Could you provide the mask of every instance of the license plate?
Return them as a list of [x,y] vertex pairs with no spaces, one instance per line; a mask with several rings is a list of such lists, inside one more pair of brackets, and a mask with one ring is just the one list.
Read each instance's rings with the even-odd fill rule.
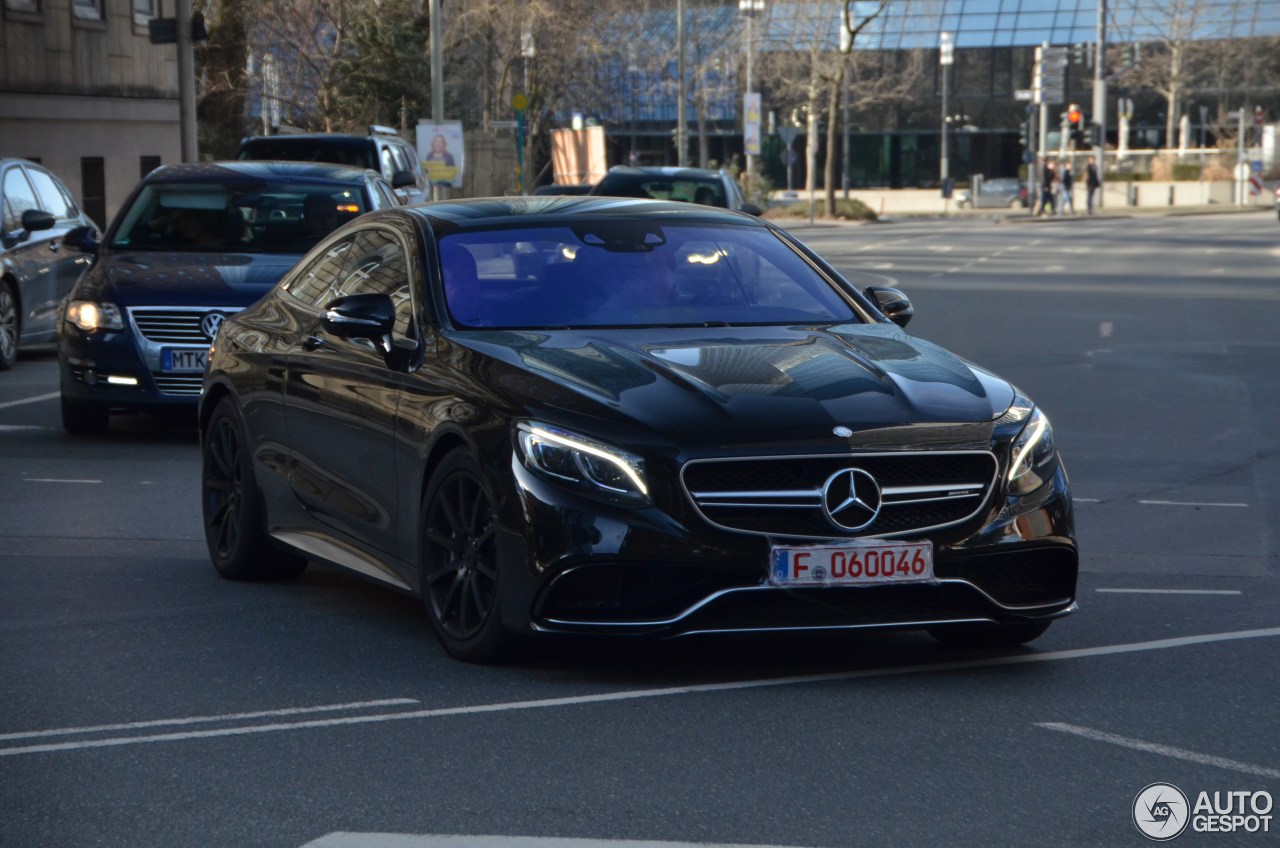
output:
[[928,541],[912,542],[880,540],[851,540],[843,543],[811,546],[772,546],[770,582],[775,585],[877,585],[889,583],[911,583],[932,581],[934,576],[932,543]]
[[203,372],[207,362],[207,349],[178,349],[164,348],[162,352],[162,372]]

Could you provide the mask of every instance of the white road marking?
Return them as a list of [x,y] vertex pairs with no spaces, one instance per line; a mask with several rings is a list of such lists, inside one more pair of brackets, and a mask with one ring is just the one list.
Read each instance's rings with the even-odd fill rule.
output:
[[894,268],[894,263],[890,262],[876,264],[871,266],[873,269],[882,270],[886,270]]
[[1098,588],[1094,591],[1101,593],[1128,594],[1156,594],[1179,595],[1243,595],[1241,590],[1180,589],[1134,588]]
[[0,403],[0,409],[44,401],[60,397],[60,392],[54,392],[13,401],[9,401]]
[[0,757],[127,745],[209,738],[409,720],[464,716],[638,700],[683,695],[727,692],[826,682],[836,682],[930,672],[941,672],[1067,660],[1151,651],[1250,639],[1280,637],[1280,627],[1227,632],[1033,654],[1021,654],[846,672],[614,692],[534,700],[404,711],[387,713],[161,734],[117,737],[14,747],[0,747]]
[[473,836],[434,834],[410,834],[334,832],[305,844],[300,848],[784,848],[784,846],[625,840],[603,840],[576,838],[512,836]]
[[1226,274],[1226,268],[1214,268],[1210,269],[1208,273],[1213,274]]
[[960,271],[962,269],[958,266],[947,269],[947,273],[955,273]]
[[1223,507],[1244,508],[1248,507],[1248,503],[1228,502],[1181,502],[1162,500],[1138,500],[1138,504],[1151,505],[1174,506],[1207,507]]
[[1102,503],[1101,499],[1091,498],[1083,498],[1073,497],[1072,499],[1073,503],[1077,502],[1088,503]]
[[1103,338],[1111,338],[1114,328],[1113,322],[1109,321],[1104,321],[1099,324],[1099,336]]
[[96,479],[73,479],[51,478],[24,478],[24,482],[49,483],[89,484],[99,484],[103,481]]
[[60,735],[86,734],[107,731],[137,729],[164,726],[172,726],[313,713],[365,709],[373,707],[418,704],[419,700],[404,698],[395,698],[370,701],[227,714],[178,718],[126,723],[60,728],[36,731],[0,734],[0,740],[26,739]]
[[1048,265],[1043,270],[1047,272],[1060,272],[1065,270],[1065,266],[1061,265]]
[[1148,742],[1076,725],[1054,722],[1034,723],[1036,727],[1070,734],[1131,749],[1238,772],[1254,776],[1276,779],[1280,779],[1280,770],[1187,750],[1161,744]]
[[0,425],[0,432],[9,432],[52,429],[38,425]]

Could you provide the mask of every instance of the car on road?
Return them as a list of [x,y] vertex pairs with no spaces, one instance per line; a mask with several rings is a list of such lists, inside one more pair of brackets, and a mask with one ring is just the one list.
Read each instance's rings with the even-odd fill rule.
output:
[[760,207],[746,201],[735,179],[724,171],[698,168],[614,166],[608,171],[603,179],[590,189],[589,194],[606,196],[644,198],[690,202],[758,215],[762,213]]
[[258,300],[309,250],[336,227],[368,211],[399,205],[388,183],[375,171],[312,163],[237,161],[168,166],[155,170],[138,184],[99,243],[87,237],[77,246],[95,256],[93,264],[70,291],[60,308],[58,339],[62,424],[69,433],[104,432],[112,412],[195,409],[208,352],[224,319]]
[[53,342],[56,331],[57,306],[92,259],[72,245],[82,238],[97,236],[95,224],[76,204],[70,192],[51,172],[31,161],[0,157],[0,325],[0,372],[14,366],[21,345]]
[[[227,319],[209,363],[200,410],[204,531],[213,566],[226,578],[246,580],[295,577],[315,557],[419,597],[447,652],[468,662],[500,660],[530,636],[555,634],[674,637],[692,634],[898,628],[927,629],[941,640],[988,645],[1025,643],[1075,608],[1077,554],[1068,481],[1047,416],[1015,385],[903,330],[913,311],[902,291],[874,287],[860,291],[793,236],[758,218],[695,204],[590,197],[493,199],[425,204],[370,214],[329,236],[256,305]],[[542,245],[538,266],[515,262],[517,244]]]
[[414,203],[430,200],[431,186],[421,160],[414,147],[400,137],[393,128],[371,124],[368,135],[329,133],[298,133],[247,138],[242,140],[237,156],[239,160],[254,161],[266,160],[318,162],[339,164],[358,169],[369,169],[379,172],[392,186],[403,203]]
[[959,208],[1025,208],[1029,205],[1027,185],[1017,178],[994,178],[978,181],[976,194],[972,188],[957,193],[956,201]]

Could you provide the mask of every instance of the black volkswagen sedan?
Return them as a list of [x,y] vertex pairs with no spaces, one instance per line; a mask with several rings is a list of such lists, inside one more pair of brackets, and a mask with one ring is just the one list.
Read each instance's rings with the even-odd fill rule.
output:
[[262,297],[299,258],[336,227],[369,210],[399,205],[390,187],[376,172],[330,165],[295,163],[226,162],[170,166],[155,170],[134,189],[100,243],[87,241],[77,246],[96,255],[94,263],[65,298],[58,326],[62,422],[68,433],[105,431],[111,412],[195,409],[208,349],[223,320]]
[[690,204],[594,197],[497,199],[427,204],[366,216],[323,241],[258,304],[227,320],[210,361],[201,406],[204,524],[213,565],[231,579],[293,578],[317,558],[419,596],[444,647],[461,660],[494,661],[534,634],[649,636],[867,628],[925,628],[942,640],[994,645],[1028,642],[1075,608],[1077,553],[1067,478],[1046,415],[1012,384],[902,330],[913,312],[903,293],[878,287],[861,292],[789,234],[752,216]]

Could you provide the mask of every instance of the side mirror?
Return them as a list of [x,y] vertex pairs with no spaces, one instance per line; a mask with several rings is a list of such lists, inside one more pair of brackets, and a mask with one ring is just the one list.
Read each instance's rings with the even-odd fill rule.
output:
[[417,177],[413,171],[405,170],[393,172],[390,182],[393,188],[401,188],[415,186],[417,182]]
[[23,229],[29,233],[39,231],[51,229],[56,224],[56,218],[50,213],[35,209],[29,209],[22,212],[21,221]]
[[892,322],[900,327],[905,328],[914,314],[913,308],[907,296],[901,290],[891,287],[872,286],[865,289],[864,293],[873,301],[884,315]]
[[63,238],[63,244],[81,252],[93,255],[97,255],[100,249],[99,233],[94,226],[80,226],[68,231]]
[[754,216],[759,216],[763,214],[763,209],[756,205],[745,201],[740,208],[741,211]]
[[321,319],[325,331],[340,338],[351,340],[364,340],[384,354],[389,354],[391,350],[391,334],[396,321],[395,307],[389,295],[381,294],[352,295],[333,300],[326,307]]

